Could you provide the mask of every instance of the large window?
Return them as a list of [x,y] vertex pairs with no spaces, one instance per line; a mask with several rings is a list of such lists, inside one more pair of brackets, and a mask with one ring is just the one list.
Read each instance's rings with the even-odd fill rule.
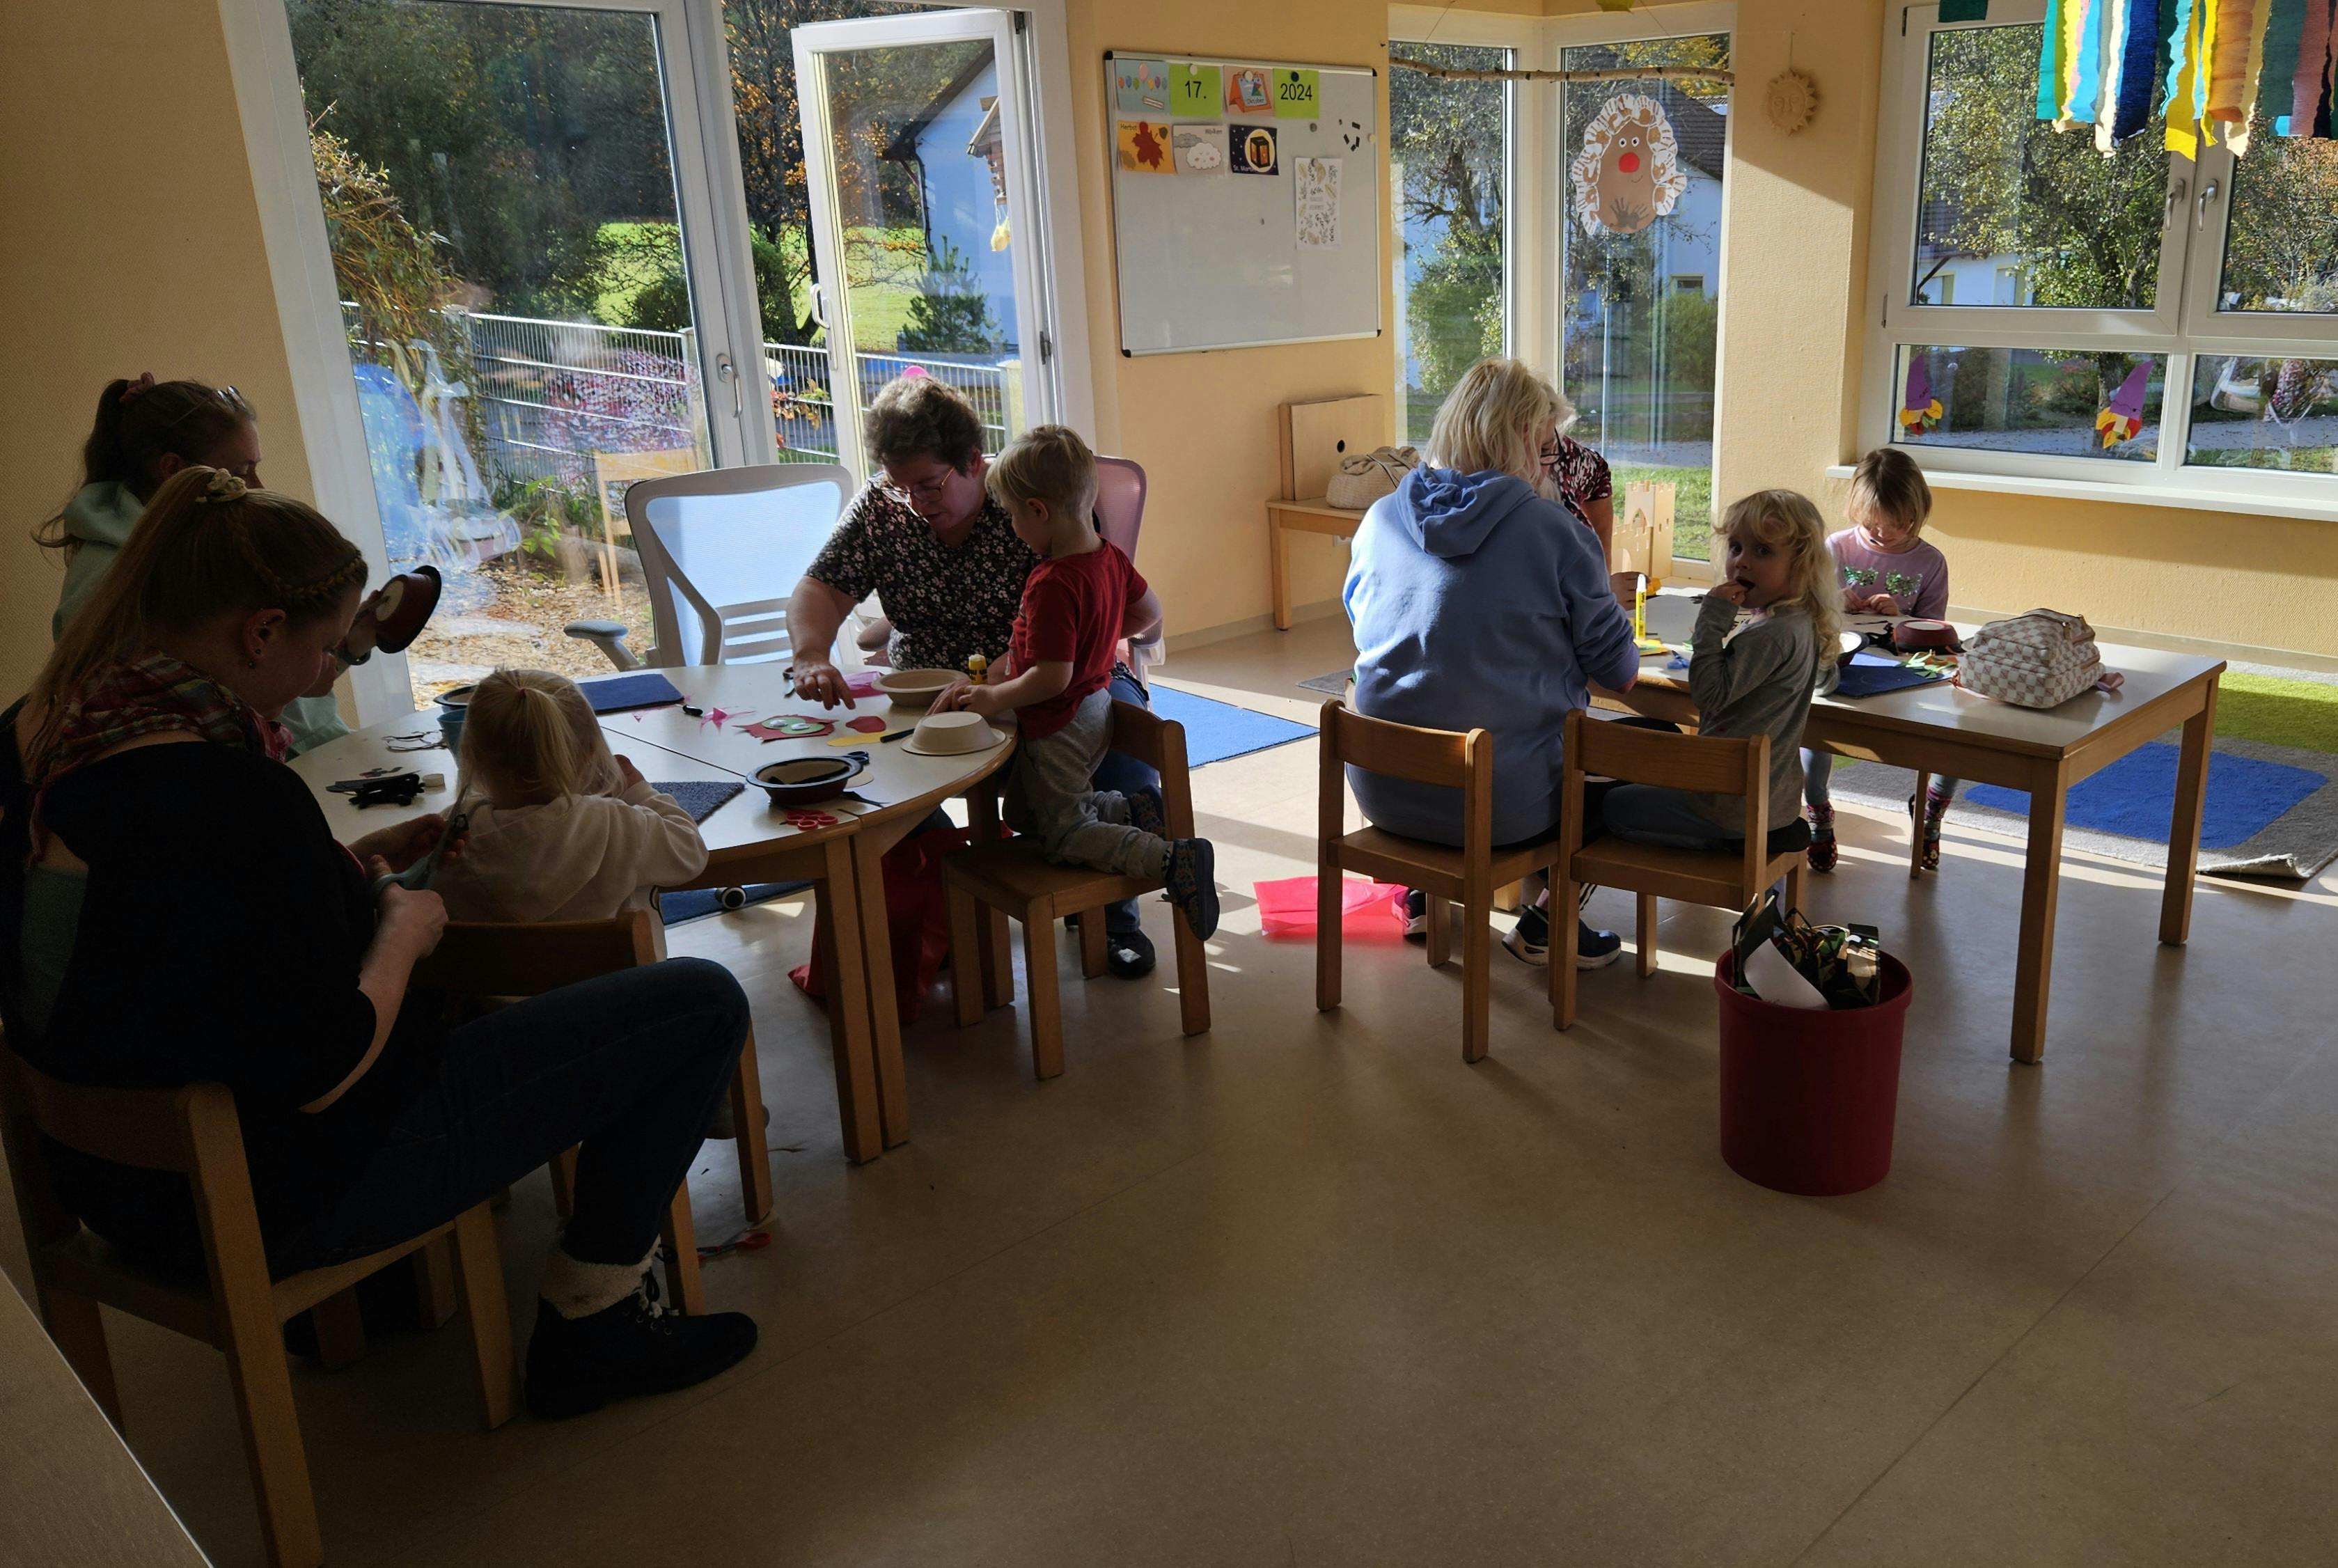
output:
[[[1391,186],[1397,191],[1395,262],[1400,435],[1403,441],[1424,442],[1439,403],[1464,369],[1479,358],[1511,351],[1506,225],[1511,157],[1513,88],[1502,81],[1448,80],[1398,69],[1390,80]],[[1407,44],[1398,45],[1406,57],[1453,67],[1503,70],[1513,63],[1510,49],[1469,44]]]
[[1934,470],[2124,485],[2203,502],[2237,493],[2308,507],[2338,505],[2338,486],[2309,477],[2338,469],[2338,152],[2329,142],[2282,139],[2260,121],[2245,157],[2211,148],[2196,162],[2164,152],[2156,122],[2105,154],[2087,130],[2062,131],[2037,120],[2041,0],[1999,0],[1983,24],[1940,26],[1929,5],[1911,9],[1905,38],[1890,37],[1878,167],[1875,306],[1861,424],[1864,444],[1900,443]]
[[[1567,82],[1561,95],[1559,151],[1566,181],[1561,211],[1561,383],[1580,415],[1573,435],[1607,458],[1618,498],[1629,482],[1674,485],[1676,554],[1704,560],[1710,540],[1723,197],[1730,94],[1724,82],[1639,80]],[[1583,71],[1655,66],[1730,67],[1730,35],[1712,33],[1566,47],[1558,54],[1563,69]],[[1636,165],[1638,144],[1653,148],[1654,187],[1669,194],[1638,213],[1626,198],[1602,198],[1609,171]]]

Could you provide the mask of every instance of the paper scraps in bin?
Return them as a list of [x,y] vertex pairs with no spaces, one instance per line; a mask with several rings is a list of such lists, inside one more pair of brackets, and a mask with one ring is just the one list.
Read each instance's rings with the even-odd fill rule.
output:
[[1764,892],[1762,903],[1737,921],[1732,939],[1737,990],[1756,999],[1795,1007],[1859,1008],[1874,1004],[1880,993],[1881,950],[1877,928],[1862,926],[1812,926],[1799,910],[1783,910],[1774,888]]
[[[1341,930],[1344,938],[1369,940],[1400,940],[1406,924],[1400,901],[1407,890],[1401,887],[1358,878],[1342,878]],[[1261,916],[1262,935],[1273,940],[1312,940],[1318,932],[1318,877],[1311,876],[1255,883],[1253,889]]]

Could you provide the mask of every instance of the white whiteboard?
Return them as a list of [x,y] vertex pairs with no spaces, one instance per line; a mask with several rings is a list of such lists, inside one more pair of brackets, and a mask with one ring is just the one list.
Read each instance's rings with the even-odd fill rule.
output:
[[[1122,351],[1128,356],[1374,336],[1382,330],[1381,201],[1376,72],[1370,68],[1297,65],[1235,58],[1107,51],[1103,64]],[[1223,172],[1132,171],[1123,154],[1124,122],[1181,127],[1216,124],[1225,128],[1229,148]],[[1213,113],[1194,105],[1161,112],[1150,92],[1122,109],[1128,72],[1147,63],[1158,64],[1183,87],[1193,78],[1176,68],[1216,74],[1220,88]],[[1226,87],[1239,72],[1263,72],[1272,93],[1285,92],[1294,72],[1313,81],[1317,100],[1311,118],[1274,118],[1272,101],[1263,110],[1231,113],[1224,102]],[[1304,245],[1301,244],[1301,160],[1337,161],[1336,231],[1328,246],[1321,182],[1308,183],[1318,201]],[[1243,162],[1232,143],[1254,125],[1273,132],[1276,154],[1272,174],[1235,172]]]

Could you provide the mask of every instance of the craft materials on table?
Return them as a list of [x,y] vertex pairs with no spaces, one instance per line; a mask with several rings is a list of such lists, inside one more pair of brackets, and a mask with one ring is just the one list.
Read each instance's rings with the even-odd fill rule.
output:
[[799,714],[783,714],[741,727],[740,732],[767,743],[775,740],[826,738],[834,732],[838,721],[828,718]]
[[1667,644],[1660,639],[1652,637],[1647,632],[1645,617],[1649,582],[1647,574],[1644,572],[1636,573],[1633,613],[1633,633],[1637,651],[1643,655],[1660,655],[1667,652]]
[[664,673],[653,671],[630,672],[577,682],[596,714],[683,703],[683,695]]
[[741,782],[710,779],[652,781],[651,788],[673,799],[691,817],[693,824],[703,824],[717,809],[743,792],[745,786]]
[[1945,672],[1938,669],[1920,667],[1875,652],[1861,652],[1842,662],[1837,666],[1838,685],[1832,695],[1851,699],[1869,697],[1940,681]]

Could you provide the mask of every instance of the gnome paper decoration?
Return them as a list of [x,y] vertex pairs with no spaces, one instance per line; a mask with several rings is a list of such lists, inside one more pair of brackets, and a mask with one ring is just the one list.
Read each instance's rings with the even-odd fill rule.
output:
[[1605,104],[1586,129],[1583,146],[1570,168],[1575,212],[1587,233],[1596,235],[1603,229],[1620,235],[1636,232],[1672,211],[1689,183],[1680,166],[1673,127],[1660,103],[1645,95],[1625,93]]
[[1943,413],[1942,406],[1932,394],[1926,360],[1920,354],[1910,358],[1902,407],[1897,416],[1903,437],[1916,439],[1940,425]]
[[2153,361],[2147,358],[2137,362],[2112,396],[2107,406],[2098,412],[2096,426],[2101,436],[2103,447],[2107,448],[2138,435],[2142,426],[2142,413],[2146,396],[2146,385]]

